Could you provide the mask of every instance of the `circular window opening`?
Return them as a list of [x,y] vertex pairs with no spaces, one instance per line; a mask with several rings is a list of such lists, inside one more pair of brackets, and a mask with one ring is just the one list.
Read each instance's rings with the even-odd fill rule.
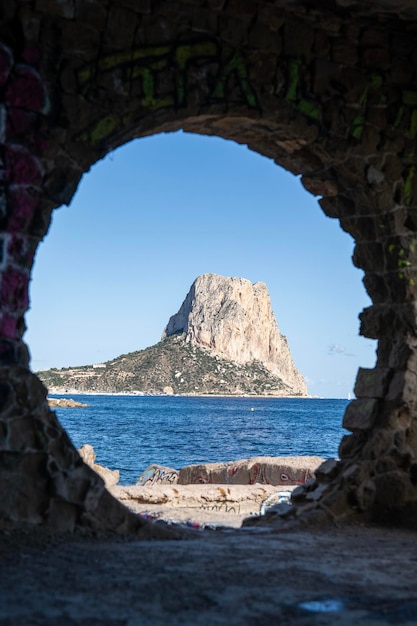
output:
[[[343,432],[341,425],[344,410],[352,392],[358,366],[373,366],[375,341],[359,338],[357,314],[369,301],[350,259],[353,243],[336,221],[323,216],[315,198],[305,191],[295,177],[262,156],[232,142],[178,132],[134,141],[110,154],[85,177],[70,207],[54,213],[52,233],[41,247],[35,264],[27,338],[32,353],[32,366],[57,398],[70,398],[89,406],[85,409],[57,407],[57,414],[76,446],[93,445],[97,463],[120,472],[119,484],[133,485],[152,463],[176,470],[191,464],[218,463],[262,456],[337,456],[337,447]],[[218,392],[202,397],[198,380],[182,394],[169,379],[162,388],[131,388],[131,369],[120,367],[121,361],[158,344],[170,317],[176,313],[196,277],[206,273],[265,282],[280,332],[287,337],[292,358],[307,383],[309,399],[264,397],[270,392],[264,386],[258,398],[244,389],[228,398],[221,385],[231,376],[226,362],[216,357]],[[183,379],[183,363],[177,363],[173,375],[177,384]],[[163,354],[152,352],[154,370],[162,367]]]

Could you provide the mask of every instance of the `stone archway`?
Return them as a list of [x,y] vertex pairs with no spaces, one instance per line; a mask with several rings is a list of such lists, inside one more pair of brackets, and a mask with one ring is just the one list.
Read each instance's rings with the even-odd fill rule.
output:
[[139,522],[109,496],[100,480],[84,465],[46,403],[46,390],[28,368],[28,357],[23,338],[30,272],[37,243],[46,235],[52,209],[69,202],[83,173],[107,152],[133,138],[175,129],[224,137],[245,144],[302,177],[305,188],[323,198],[319,201],[326,214],[339,219],[342,227],[356,239],[354,263],[365,271],[365,286],[374,304],[361,314],[361,334],[379,340],[376,368],[358,371],[355,400],[347,408],[343,425],[352,432],[340,444],[341,461],[323,465],[314,484],[298,492],[292,514],[303,517],[386,519],[412,521],[417,500],[416,367],[417,220],[416,197],[417,78],[415,68],[417,14],[404,3],[386,0],[384,13],[372,9],[372,3],[340,0],[317,10],[311,2],[226,1],[222,0],[191,1],[79,2],[42,3],[36,8],[17,0],[3,14],[0,51],[2,181],[0,369],[1,413],[1,526],[45,525],[65,530],[83,526],[126,532],[140,527],[146,535],[147,523]]

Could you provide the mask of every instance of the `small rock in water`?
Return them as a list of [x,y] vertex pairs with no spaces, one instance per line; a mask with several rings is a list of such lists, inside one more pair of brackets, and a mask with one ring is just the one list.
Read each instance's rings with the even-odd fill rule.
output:
[[88,404],[82,403],[74,400],[70,398],[69,399],[65,398],[48,398],[48,403],[51,408],[84,408],[88,407]]

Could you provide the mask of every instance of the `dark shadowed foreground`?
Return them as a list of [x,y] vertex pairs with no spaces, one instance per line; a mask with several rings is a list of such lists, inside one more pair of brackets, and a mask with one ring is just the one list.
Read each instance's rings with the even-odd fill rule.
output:
[[415,583],[417,571],[416,534],[406,531],[356,526],[342,528],[275,533],[270,530],[257,529],[190,532],[190,539],[142,542],[116,538],[54,537],[36,534],[8,534],[0,537],[0,626],[79,626],[116,626],[215,625],[240,626],[353,624],[358,625],[417,624],[417,595]]

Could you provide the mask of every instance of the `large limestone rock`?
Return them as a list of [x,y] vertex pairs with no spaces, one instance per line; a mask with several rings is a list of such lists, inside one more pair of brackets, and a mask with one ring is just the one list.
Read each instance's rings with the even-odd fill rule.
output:
[[171,316],[162,338],[177,334],[184,333],[188,342],[208,350],[213,354],[243,365],[257,360],[292,389],[294,394],[307,395],[306,383],[293,362],[286,338],[280,332],[271,307],[269,295],[266,285],[262,282],[253,283],[243,278],[228,278],[213,274],[203,274],[195,280],[177,314]]
[[120,476],[119,470],[111,470],[99,464],[96,464],[95,461],[96,457],[93,446],[89,444],[83,444],[78,450],[79,453],[84,462],[92,468],[104,481],[107,488],[108,488],[117,484],[119,480]]

